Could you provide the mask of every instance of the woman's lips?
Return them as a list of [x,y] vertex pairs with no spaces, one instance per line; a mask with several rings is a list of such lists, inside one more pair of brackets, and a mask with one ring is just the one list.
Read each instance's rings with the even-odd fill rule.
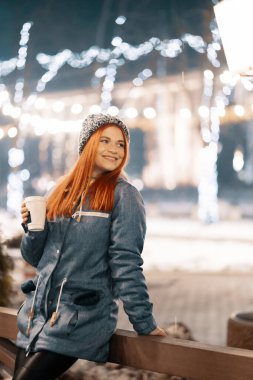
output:
[[118,159],[116,157],[106,156],[104,156],[102,157],[112,162],[114,162]]

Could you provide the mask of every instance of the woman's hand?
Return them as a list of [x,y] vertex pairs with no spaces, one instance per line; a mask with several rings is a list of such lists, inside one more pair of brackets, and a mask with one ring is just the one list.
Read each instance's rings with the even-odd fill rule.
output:
[[27,224],[28,220],[28,209],[27,209],[25,201],[23,201],[21,207],[21,212],[22,222],[25,224]]
[[148,335],[157,336],[167,336],[167,334],[164,329],[163,329],[158,326],[155,330],[151,331]]

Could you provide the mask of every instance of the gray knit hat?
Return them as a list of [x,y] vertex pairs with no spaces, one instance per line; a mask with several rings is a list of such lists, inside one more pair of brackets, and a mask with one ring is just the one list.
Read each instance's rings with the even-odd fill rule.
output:
[[82,128],[80,132],[79,141],[79,155],[81,154],[84,148],[86,143],[93,133],[101,127],[108,124],[112,124],[116,126],[120,127],[125,136],[128,141],[130,141],[130,136],[129,131],[125,124],[119,119],[113,116],[106,114],[98,113],[100,114],[94,114],[88,115],[85,119],[82,124]]

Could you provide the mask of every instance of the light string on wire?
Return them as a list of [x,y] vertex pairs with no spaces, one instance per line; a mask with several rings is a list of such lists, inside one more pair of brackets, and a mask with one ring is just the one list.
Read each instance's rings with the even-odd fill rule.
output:
[[16,66],[18,70],[19,75],[16,81],[14,99],[14,103],[21,103],[23,99],[24,79],[21,74],[25,67],[26,61],[27,53],[29,38],[29,31],[32,26],[32,22],[28,22],[23,25],[21,32],[20,31],[21,37],[19,43],[20,48],[19,48],[17,61],[16,62]]
[[[17,80],[15,93],[13,101],[8,97],[6,89],[4,85],[0,86],[0,106],[2,102],[4,115],[17,119],[28,109],[33,106],[36,101],[39,94],[45,91],[47,84],[51,81],[58,75],[60,70],[64,65],[68,65],[74,69],[87,67],[96,62],[101,63],[101,67],[96,70],[94,76],[98,81],[103,80],[102,86],[100,110],[106,111],[110,108],[112,100],[112,92],[115,85],[118,69],[129,61],[133,61],[137,60],[153,51],[157,51],[161,56],[172,59],[180,55],[183,51],[186,44],[198,53],[207,55],[207,58],[214,68],[219,68],[221,64],[217,57],[217,53],[221,48],[217,26],[213,20],[210,28],[213,39],[208,45],[201,36],[197,36],[187,33],[182,35],[181,38],[160,40],[159,38],[153,37],[146,41],[138,45],[134,46],[122,40],[122,37],[114,36],[111,42],[112,48],[105,49],[93,46],[79,53],[74,53],[70,50],[66,49],[54,55],[50,55],[43,53],[39,53],[36,58],[40,66],[47,71],[37,81],[35,91],[26,98],[23,103],[21,110],[12,103],[21,103],[24,85],[23,78]],[[9,75],[16,69],[24,69],[27,50],[27,43],[29,39],[29,30],[32,23],[24,23],[21,33],[20,47],[18,56],[8,60],[0,62],[0,78]],[[148,69],[144,69],[143,72],[132,80],[134,86],[141,86],[146,79],[150,78],[154,74]],[[116,112],[113,108],[111,112]]]
[[[37,99],[39,93],[41,93],[46,89],[46,85],[58,75],[60,70],[64,65],[68,65],[75,69],[87,67],[95,62],[101,63],[102,67],[96,70],[94,77],[103,81],[101,95],[101,103],[98,109],[104,111],[108,110],[113,113],[117,112],[115,106],[111,106],[112,98],[112,92],[114,88],[118,69],[129,61],[134,61],[150,53],[155,50],[162,56],[166,58],[174,58],[183,52],[183,48],[184,44],[188,44],[192,49],[201,54],[207,53],[207,58],[215,67],[219,67],[220,63],[217,59],[216,50],[220,49],[219,44],[206,44],[201,36],[195,36],[191,34],[183,34],[181,38],[160,40],[159,38],[153,37],[146,41],[138,45],[134,46],[122,40],[122,37],[114,36],[111,42],[112,48],[103,49],[96,46],[91,46],[90,48],[79,53],[74,53],[70,50],[66,49],[52,56],[44,53],[39,53],[36,58],[40,66],[47,71],[39,78],[34,92],[23,101],[22,110],[15,106],[9,97],[6,98],[6,88],[1,88],[0,97],[0,105],[2,99],[4,115],[11,117],[15,119],[19,117],[23,120],[27,119],[26,110],[33,106]],[[25,63],[26,47],[19,50],[19,56],[8,61],[0,62],[0,77],[6,76]],[[150,69],[144,69],[133,81],[133,86],[141,86],[146,79],[150,78],[153,74]],[[20,99],[24,84],[21,79],[16,85],[16,92],[14,97],[14,101]],[[33,23],[25,23],[20,34],[24,36],[23,41],[28,42],[28,31]],[[124,16],[120,16],[115,22],[119,19],[124,21]],[[209,54],[211,50],[214,54]],[[63,123],[59,121],[58,125]]]
[[[219,67],[220,63],[216,58],[216,50],[220,49],[219,44],[206,44],[201,36],[195,36],[191,34],[183,34],[181,38],[167,40],[169,39],[160,40],[159,38],[153,37],[146,41],[140,44],[135,46],[123,41],[121,37],[115,36],[111,42],[112,48],[103,49],[97,46],[91,46],[90,48],[79,53],[74,53],[70,50],[66,49],[54,55],[50,55],[43,53],[39,53],[36,58],[40,66],[47,71],[39,78],[34,93],[41,93],[46,89],[46,85],[58,75],[59,71],[64,65],[68,65],[75,69],[87,67],[96,61],[100,63],[104,66],[96,71],[95,76],[100,79],[104,77],[101,96],[101,108],[104,110],[110,106],[112,98],[111,94],[116,80],[117,68],[124,65],[128,61],[134,61],[144,56],[149,54],[153,51],[157,51],[161,56],[169,58],[174,58],[183,52],[183,47],[186,44],[198,53],[207,53],[207,58],[215,67]],[[25,59],[27,47],[21,47],[19,50],[19,57],[6,61],[0,62],[0,77],[5,77],[21,66]],[[31,23],[25,23],[22,30],[28,33],[28,26],[31,27]],[[22,80],[16,84],[20,92],[23,86]],[[134,85],[140,85],[141,80],[135,80]],[[26,100],[31,103],[31,98]],[[37,97],[33,97],[34,101]]]
[[[36,58],[38,62],[46,71],[38,81],[34,92],[23,101],[22,109],[14,105],[4,85],[0,85],[0,102],[3,114],[14,119],[20,118],[25,121],[29,119],[26,111],[36,102],[38,94],[42,92],[46,89],[46,85],[58,74],[60,69],[66,64],[74,68],[82,68],[87,67],[95,62],[100,62],[103,66],[96,70],[94,77],[103,81],[101,95],[101,105],[96,109],[105,111],[109,110],[113,113],[117,112],[116,107],[111,107],[112,93],[115,84],[118,68],[123,65],[128,61],[138,60],[142,56],[150,54],[154,50],[158,51],[161,56],[169,58],[174,58],[183,52],[183,47],[186,44],[197,52],[202,54],[206,53],[208,61],[216,68],[220,67],[220,62],[217,58],[217,53],[221,48],[219,34],[215,21],[211,21],[210,28],[213,38],[211,43],[207,44],[201,36],[195,36],[189,33],[183,34],[181,38],[160,40],[159,38],[153,37],[146,41],[138,45],[134,46],[125,42],[122,38],[117,36],[113,37],[111,42],[112,48],[103,49],[96,46],[91,46],[90,48],[79,53],[74,53],[70,50],[66,49],[52,56],[44,53],[39,53]],[[24,68],[27,51],[27,44],[29,40],[29,32],[32,22],[24,23],[21,33],[20,47],[18,56],[6,61],[0,62],[0,78],[8,75],[13,72],[16,68],[20,69]],[[23,89],[24,85],[22,77],[17,80],[15,88],[14,103],[20,103],[23,95]],[[154,74],[148,69],[144,69],[133,81],[133,86],[141,86],[145,80]],[[119,25],[125,24],[126,19],[124,16],[120,16],[114,21]],[[249,87],[249,82],[244,81],[244,86]],[[58,121],[58,124],[64,125],[64,122]],[[39,120],[40,116],[38,116],[37,121]],[[0,134],[3,135],[3,130]]]
[[[236,85],[240,82],[246,91],[253,91],[253,82],[248,78],[241,78],[239,74],[234,74],[226,70],[220,73],[218,78],[217,78],[211,70],[204,70],[202,103],[199,108],[199,113],[201,130],[201,134],[204,145],[200,153],[200,179],[198,188],[199,200],[199,210],[198,208],[199,217],[203,222],[208,223],[216,222],[219,218],[218,205],[218,180],[217,165],[219,146],[220,124],[220,119],[226,115],[226,109],[230,103],[230,98]],[[214,43],[220,43],[220,38],[215,20],[211,21],[211,30]],[[234,114],[240,118],[244,116],[245,112],[243,105],[236,105],[233,110]],[[221,84],[218,91],[214,91],[214,80],[219,79]],[[240,161],[240,171],[243,166]]]
[[[25,157],[24,151],[17,140],[16,142],[16,146],[9,149],[8,156],[8,162],[12,172],[8,175],[7,198],[7,209],[17,214],[18,212],[18,207],[21,203],[23,198],[23,182],[27,176],[26,171],[22,170],[20,171],[15,169],[21,166],[24,161]],[[23,25],[20,34],[19,49],[16,64],[17,72],[18,74],[15,86],[15,90],[13,100],[14,104],[21,105],[21,107],[13,106],[10,102],[5,105],[5,111],[8,115],[8,106],[9,108],[9,112],[18,120],[21,114],[23,97],[24,83],[24,77],[22,76],[26,63],[27,52],[29,39],[29,31],[32,25],[32,22],[28,22]],[[13,125],[9,130],[9,136],[19,137],[17,128]],[[3,88],[7,100],[10,100],[5,88]]]

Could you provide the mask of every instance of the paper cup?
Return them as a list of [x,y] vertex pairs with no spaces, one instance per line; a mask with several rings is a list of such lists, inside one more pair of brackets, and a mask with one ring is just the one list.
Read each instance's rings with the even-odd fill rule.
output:
[[28,224],[27,222],[28,230],[33,231],[40,231],[44,230],[46,213],[46,199],[45,197],[37,196],[31,196],[26,198],[25,199],[26,207],[27,207],[30,214],[28,218]]

